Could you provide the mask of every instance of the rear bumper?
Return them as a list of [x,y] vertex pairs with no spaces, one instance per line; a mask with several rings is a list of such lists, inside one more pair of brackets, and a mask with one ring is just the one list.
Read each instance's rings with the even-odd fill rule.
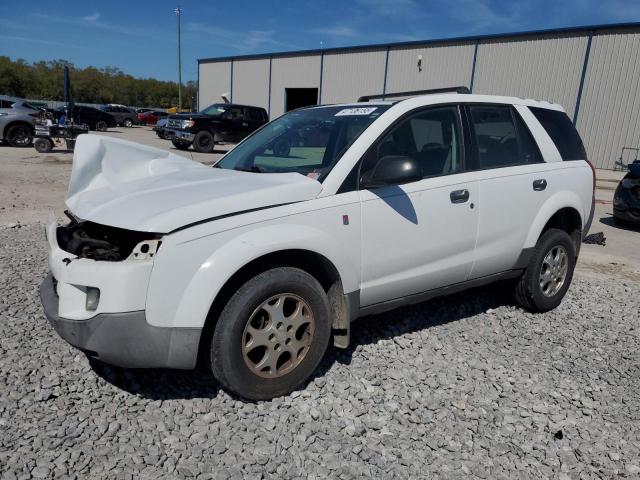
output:
[[144,311],[137,311],[121,313],[104,313],[85,320],[75,320],[58,317],[58,306],[59,300],[55,288],[53,275],[49,273],[40,286],[40,297],[45,315],[52,326],[60,336],[70,344],[91,356],[107,363],[128,368],[157,368],[162,367],[184,369],[195,368],[201,331],[199,328],[170,328],[156,327],[147,323]]

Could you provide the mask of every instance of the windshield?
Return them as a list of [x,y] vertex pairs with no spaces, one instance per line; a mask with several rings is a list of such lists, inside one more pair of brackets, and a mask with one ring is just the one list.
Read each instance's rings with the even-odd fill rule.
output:
[[223,104],[214,104],[207,107],[200,112],[201,113],[207,115],[214,116],[218,116],[222,114],[230,108],[227,105]]
[[370,124],[392,105],[377,105],[365,107],[333,106],[311,108],[293,111],[271,122],[241,143],[218,162],[214,167],[269,173],[296,172],[322,181],[348,148]]

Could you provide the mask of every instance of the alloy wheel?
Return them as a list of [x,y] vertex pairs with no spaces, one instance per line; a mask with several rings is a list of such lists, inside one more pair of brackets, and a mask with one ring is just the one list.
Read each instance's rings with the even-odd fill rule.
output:
[[564,247],[559,244],[550,249],[543,259],[539,277],[539,285],[542,292],[546,297],[552,297],[561,289],[565,282],[568,269],[568,256]]
[[245,327],[242,337],[242,354],[247,367],[255,374],[264,378],[278,378],[291,372],[302,362],[306,355],[312,342],[315,328],[315,323],[313,313],[306,301],[296,295],[289,293],[284,293],[270,297],[255,309]]
[[31,141],[31,133],[28,127],[20,125],[12,128],[11,133],[7,140],[11,145],[20,146],[27,146]]

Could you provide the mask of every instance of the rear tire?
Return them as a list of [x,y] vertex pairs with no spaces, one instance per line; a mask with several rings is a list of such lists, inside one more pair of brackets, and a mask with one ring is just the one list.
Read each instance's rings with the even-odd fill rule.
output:
[[314,372],[326,351],[331,334],[330,306],[327,297],[322,287],[316,279],[302,270],[290,267],[281,267],[265,271],[248,280],[230,299],[223,309],[214,330],[210,353],[211,370],[218,381],[227,389],[248,400],[265,400],[290,393],[306,381]]
[[44,138],[36,138],[34,142],[34,148],[40,153],[46,153],[50,152],[53,148],[53,143],[50,139]]
[[95,125],[95,130],[98,131],[106,131],[108,127],[106,122],[104,121],[97,121]]
[[172,143],[175,148],[179,150],[188,150],[190,144],[182,142],[176,140],[172,140]]
[[570,285],[573,275],[576,259],[575,248],[571,237],[563,230],[552,228],[543,233],[537,242],[532,255],[526,268],[515,289],[515,300],[523,307],[534,312],[543,312],[553,309],[560,304]]
[[214,136],[210,132],[202,131],[197,133],[194,139],[193,144],[194,150],[200,153],[211,153],[213,150],[215,145]]
[[33,139],[33,135],[32,130],[29,126],[21,124],[13,125],[6,130],[6,136],[5,138],[9,145],[13,147],[23,148],[31,146]]
[[124,127],[131,128],[133,124],[133,122],[132,120],[127,118],[128,119],[125,119],[123,123]]

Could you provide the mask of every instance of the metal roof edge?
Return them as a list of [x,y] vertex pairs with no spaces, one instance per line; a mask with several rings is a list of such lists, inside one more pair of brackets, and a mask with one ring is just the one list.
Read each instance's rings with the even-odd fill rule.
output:
[[369,44],[328,48],[284,51],[268,53],[215,57],[197,59],[198,64],[235,60],[264,59],[299,55],[318,55],[322,53],[332,53],[401,47],[443,44],[457,42],[475,42],[485,40],[515,38],[534,35],[570,33],[595,32],[613,29],[627,29],[640,28],[640,22],[626,22],[618,23],[590,25],[521,31],[515,32],[441,38],[388,43]]

